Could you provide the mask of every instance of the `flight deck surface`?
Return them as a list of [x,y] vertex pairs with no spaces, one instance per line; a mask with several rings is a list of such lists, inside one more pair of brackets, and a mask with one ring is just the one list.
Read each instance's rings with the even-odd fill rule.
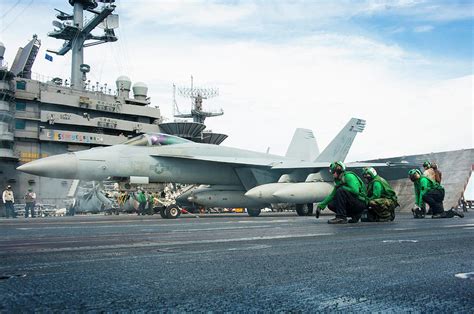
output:
[[333,216],[322,216],[318,221],[313,217],[299,217],[292,213],[264,213],[255,219],[244,214],[208,215],[197,218],[182,217],[176,220],[167,220],[152,216],[82,216],[0,220],[0,310],[8,312],[66,310],[82,311],[123,310],[224,311],[384,311],[471,312],[474,307],[474,279],[470,273],[474,272],[474,214],[470,212],[462,219],[414,219],[408,214],[399,214],[395,222],[329,225],[325,222]]

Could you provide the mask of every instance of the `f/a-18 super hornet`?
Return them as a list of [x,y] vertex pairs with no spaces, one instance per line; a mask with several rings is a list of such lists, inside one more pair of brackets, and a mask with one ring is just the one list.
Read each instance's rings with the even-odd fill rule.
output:
[[[321,201],[330,193],[333,187],[332,178],[327,170],[330,162],[345,159],[357,133],[362,132],[365,126],[365,120],[352,118],[332,141],[320,154],[312,131],[305,129],[297,129],[285,157],[281,156],[216,145],[197,143],[178,137],[160,133],[143,134],[118,145],[97,148],[43,158],[20,166],[18,170],[35,175],[66,179],[95,180],[115,179],[132,183],[146,184],[150,182],[168,182],[199,185],[177,198],[177,206],[167,208],[163,216],[174,219],[180,214],[179,206],[190,202],[203,207],[245,207],[250,216],[258,216],[261,209],[274,203],[285,203],[296,204],[297,213],[301,215],[312,214],[312,204]],[[404,165],[394,165],[383,163],[364,163],[356,162],[346,164],[348,168],[355,169],[370,166],[374,167],[388,179],[404,177],[406,172],[399,169]]]

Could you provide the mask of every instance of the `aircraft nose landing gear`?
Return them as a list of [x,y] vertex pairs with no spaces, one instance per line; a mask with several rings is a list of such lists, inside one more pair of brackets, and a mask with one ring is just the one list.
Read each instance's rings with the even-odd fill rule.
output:
[[168,206],[164,209],[164,216],[165,216],[164,218],[161,210],[160,213],[163,218],[171,219],[175,219],[178,218],[181,214],[181,210],[177,205],[173,204]]

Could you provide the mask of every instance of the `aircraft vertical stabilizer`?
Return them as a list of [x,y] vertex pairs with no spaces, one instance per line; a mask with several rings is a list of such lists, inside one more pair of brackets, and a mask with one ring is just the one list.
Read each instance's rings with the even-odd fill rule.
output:
[[366,121],[362,119],[352,118],[316,159],[315,161],[321,162],[325,161],[326,162],[339,161],[337,160],[344,161],[347,155],[357,133],[361,132],[365,129]]
[[319,149],[314,135],[312,130],[307,129],[299,128],[296,129],[291,142],[286,153],[286,157],[296,159],[302,161],[312,161],[319,156]]

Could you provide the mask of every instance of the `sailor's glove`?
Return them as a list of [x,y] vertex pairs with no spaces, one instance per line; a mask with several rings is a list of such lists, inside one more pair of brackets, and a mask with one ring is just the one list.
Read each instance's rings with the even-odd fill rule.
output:
[[414,218],[424,218],[424,214],[422,209],[418,206],[414,206],[416,207],[412,208],[412,211]]
[[325,209],[326,206],[322,204],[318,204],[316,208],[316,212],[315,215],[317,219],[319,218],[320,214],[321,211]]

